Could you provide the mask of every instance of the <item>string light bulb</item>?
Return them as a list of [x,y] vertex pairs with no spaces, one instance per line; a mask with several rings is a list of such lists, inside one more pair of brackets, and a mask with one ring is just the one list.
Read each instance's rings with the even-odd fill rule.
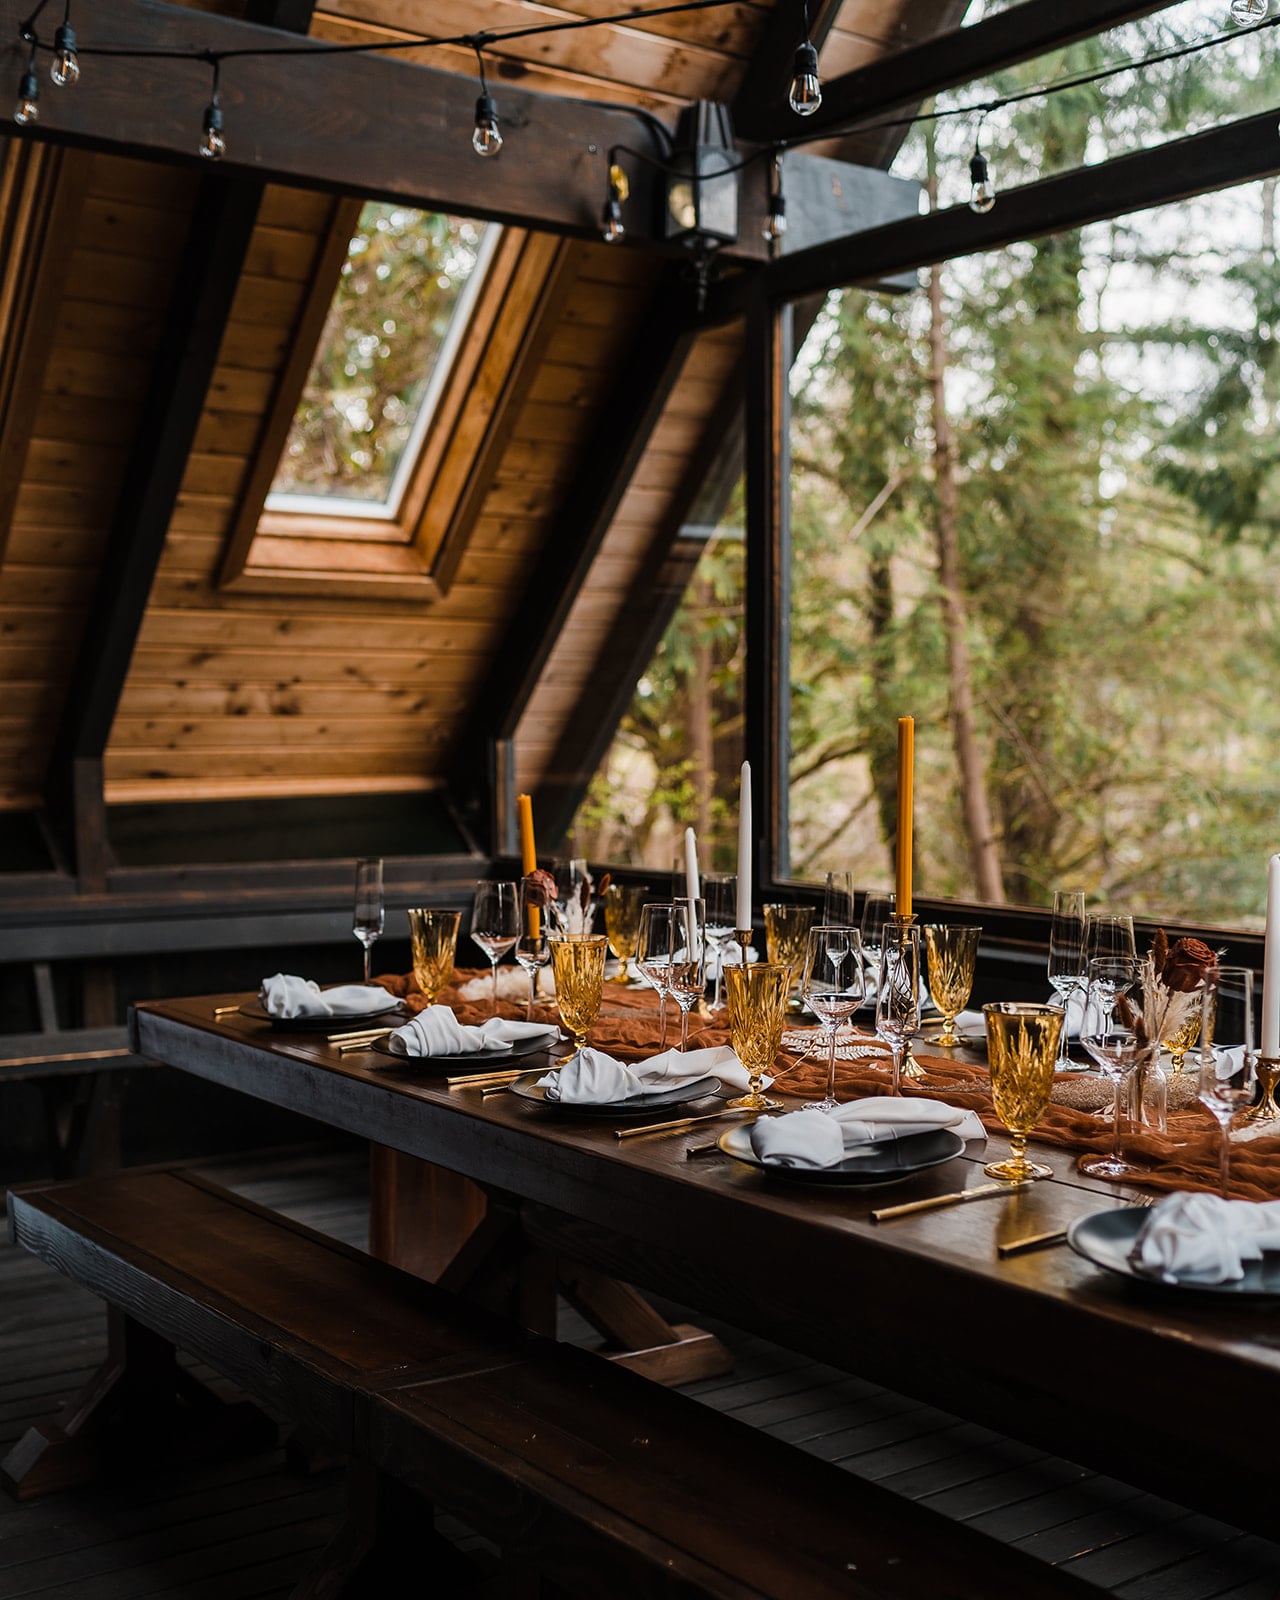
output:
[[796,50],[788,102],[793,112],[802,117],[810,116],[817,111],[823,101],[818,73],[818,61],[816,48],[806,39]]
[[1246,26],[1262,22],[1269,14],[1269,0],[1231,0],[1230,15],[1238,25]]
[[223,117],[216,90],[213,98],[204,111],[202,136],[198,149],[201,157],[211,160],[220,160],[226,155],[226,145],[223,129]]
[[27,66],[20,80],[14,116],[15,122],[23,127],[36,123],[39,117],[39,82],[36,66],[36,41],[34,35],[29,35],[30,53]]
[[976,134],[974,149],[969,162],[969,173],[971,181],[969,208],[977,214],[986,214],[994,208],[996,197],[996,190],[990,176],[988,163],[980,148],[979,137]]
[[503,138],[500,127],[496,102],[489,93],[480,41],[485,36],[477,35],[473,41],[479,75],[481,92],[476,102],[472,147],[477,155],[487,158],[496,156],[502,148]]
[[54,32],[54,54],[50,72],[52,82],[59,88],[74,86],[79,82],[80,74],[75,31],[69,23],[69,5],[63,21]]
[[621,206],[629,196],[629,182],[625,171],[614,161],[609,167],[609,192],[602,211],[602,239],[609,244],[622,243],[626,233]]
[[787,227],[785,197],[782,191],[782,173],[780,156],[776,151],[772,157],[768,213],[762,232],[763,239],[772,246],[777,246],[785,235]]

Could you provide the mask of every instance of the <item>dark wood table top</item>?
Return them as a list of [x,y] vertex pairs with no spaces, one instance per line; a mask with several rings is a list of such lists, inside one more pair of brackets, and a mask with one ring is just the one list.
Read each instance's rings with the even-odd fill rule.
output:
[[[705,1123],[684,1133],[618,1140],[615,1124],[546,1112],[514,1096],[445,1086],[438,1072],[371,1053],[340,1055],[336,1045],[234,1016],[213,1017],[234,995],[138,1004],[133,1014],[134,1047],[144,1055],[448,1168],[519,1199],[526,1230],[537,1242],[620,1277],[1061,1454],[1245,1522],[1240,1469],[1262,1464],[1267,1430],[1245,1424],[1280,1403],[1280,1307],[1227,1304],[1173,1291],[1135,1289],[1061,1247],[1001,1260],[996,1245],[1062,1226],[1136,1193],[1081,1176],[1067,1151],[1041,1149],[1055,1175],[1028,1190],[875,1225],[873,1208],[983,1183],[982,1164],[1007,1148],[998,1138],[900,1184],[867,1191],[783,1183],[721,1155],[689,1161],[686,1149],[707,1142],[725,1123]],[[1259,1525],[1272,1527],[1267,1474],[1258,1474]]]

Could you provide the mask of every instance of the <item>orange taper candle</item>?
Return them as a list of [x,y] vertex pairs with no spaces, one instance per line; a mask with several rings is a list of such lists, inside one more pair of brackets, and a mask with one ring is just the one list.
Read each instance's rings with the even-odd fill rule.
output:
[[914,742],[914,720],[911,716],[898,719],[898,784],[896,882],[896,913],[903,918],[912,915],[912,830],[913,808]]
[[[525,793],[517,796],[517,814],[521,845],[523,875],[527,876],[537,869],[536,848],[533,821],[531,796]],[[528,910],[528,933],[535,938],[541,934],[541,914],[538,907],[530,906]]]

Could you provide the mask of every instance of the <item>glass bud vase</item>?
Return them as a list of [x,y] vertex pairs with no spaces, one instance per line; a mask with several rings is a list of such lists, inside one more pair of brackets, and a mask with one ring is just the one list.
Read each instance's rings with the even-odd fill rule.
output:
[[1144,1126],[1160,1133],[1167,1133],[1168,1079],[1157,1052],[1153,1050],[1131,1074],[1129,1085],[1129,1118],[1134,1127]]

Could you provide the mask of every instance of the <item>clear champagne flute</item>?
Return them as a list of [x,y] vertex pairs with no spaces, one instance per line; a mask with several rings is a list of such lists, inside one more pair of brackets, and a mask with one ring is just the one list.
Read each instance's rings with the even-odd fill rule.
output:
[[910,1040],[919,1028],[920,1014],[920,933],[917,927],[887,923],[883,929],[876,1001],[875,1033],[889,1045],[893,1062],[892,1094],[900,1095],[901,1075]]
[[659,994],[661,1036],[659,1050],[665,1049],[667,1032],[666,1000],[670,992],[673,943],[672,924],[677,914],[675,903],[651,903],[642,908],[637,942],[636,959],[639,972]]
[[1220,1161],[1220,1191],[1223,1199],[1229,1199],[1231,1124],[1235,1115],[1253,1104],[1258,1097],[1257,1048],[1253,1000],[1254,974],[1250,969],[1220,967],[1208,973],[1202,987],[1199,1084],[1198,1097],[1218,1122],[1221,1134]]
[[519,933],[514,945],[515,960],[529,977],[529,996],[526,1008],[525,1021],[531,1021],[537,994],[538,973],[550,962],[551,955],[548,937],[547,896],[543,886],[526,876],[519,884]]
[[1065,1014],[1072,997],[1082,993],[1086,970],[1086,932],[1085,899],[1083,891],[1055,890],[1050,931],[1047,975],[1050,985],[1062,1001],[1064,1009],[1064,1024],[1061,1031],[1056,1071],[1085,1070],[1069,1060],[1069,1037]]
[[503,880],[481,880],[477,885],[472,914],[471,937],[489,959],[492,972],[492,999],[493,1015],[498,1015],[498,988],[497,969],[500,958],[514,947],[520,934],[519,905],[519,889],[516,882]]
[[830,871],[825,874],[824,899],[821,920],[823,926],[854,926],[852,874],[848,872]]
[[821,1101],[811,1103],[804,1108],[832,1111],[839,1105],[835,1097],[836,1041],[839,1028],[863,1003],[865,983],[858,929],[848,924],[833,924],[810,928],[807,940],[802,982],[802,994],[811,1011],[817,1016],[827,1035],[828,1065],[826,1093]]
[[1123,1119],[1124,1087],[1134,1071],[1154,1054],[1154,1046],[1137,1038],[1130,1019],[1142,1013],[1141,1001],[1120,1006],[1121,999],[1128,996],[1139,977],[1139,966],[1135,958],[1124,956],[1101,956],[1088,963],[1080,1037],[1081,1044],[1102,1072],[1112,1080],[1114,1092],[1112,1150],[1106,1155],[1089,1157],[1079,1162],[1079,1170],[1090,1175],[1112,1178],[1136,1176],[1148,1169],[1123,1158],[1121,1145]]
[[895,913],[896,898],[894,893],[869,891],[865,894],[860,925],[861,943],[867,970],[874,978],[878,973],[883,945],[884,929]]
[[681,1015],[681,1036],[679,1049],[683,1052],[688,1048],[689,1012],[704,995],[706,982],[706,905],[702,898],[691,900],[687,898],[674,902],[678,914],[671,923],[673,944],[669,984],[670,993],[679,1006]]
[[1136,957],[1136,952],[1133,919],[1131,915],[1094,914],[1087,918],[1086,933],[1087,937],[1086,952],[1088,960],[1105,956]]
[[734,941],[736,912],[737,874],[707,873],[702,877],[707,916],[706,934],[715,965],[713,998],[709,1009],[716,1014],[723,1009],[722,990],[723,967],[727,948]]
[[383,883],[383,862],[381,858],[360,858],[356,864],[355,891],[353,917],[353,932],[363,949],[364,984],[370,983],[372,946],[383,932],[385,915]]

